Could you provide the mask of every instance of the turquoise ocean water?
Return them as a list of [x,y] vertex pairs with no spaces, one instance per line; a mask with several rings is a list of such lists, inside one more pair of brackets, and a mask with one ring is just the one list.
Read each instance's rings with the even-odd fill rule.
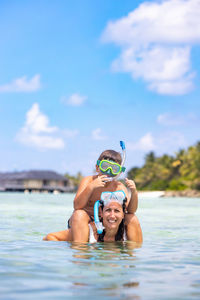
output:
[[90,299],[130,299],[137,300],[178,299],[185,300],[200,299],[200,199],[174,198],[140,198],[139,208],[137,213],[143,230],[144,243],[141,248],[135,248],[131,242],[119,243],[76,244],[63,242],[48,242],[42,241],[43,236],[52,231],[63,230],[72,211],[73,194],[54,195],[48,194],[38,194],[0,193],[0,299],[6,300],[17,299],[21,300],[38,299]]

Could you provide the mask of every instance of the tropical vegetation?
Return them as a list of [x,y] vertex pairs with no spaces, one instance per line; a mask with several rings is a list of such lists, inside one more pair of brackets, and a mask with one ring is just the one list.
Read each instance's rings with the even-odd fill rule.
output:
[[68,174],[67,172],[65,175],[65,177],[68,178],[69,182],[73,187],[74,185],[75,190],[77,189],[83,177],[84,176],[80,173],[82,172],[78,172],[77,174],[73,176]]
[[[142,167],[134,167],[129,170],[127,174],[127,177],[134,180],[137,186],[137,190],[147,190],[149,191],[154,190],[177,191],[192,190],[196,190],[200,191],[200,142],[198,142],[193,146],[191,146],[186,149],[181,149],[173,155],[169,155],[165,154],[161,156],[156,156],[154,152],[150,152],[145,156],[144,163]],[[79,172],[73,176],[66,174],[65,175],[69,180],[72,185],[77,188],[81,181],[84,176]]]
[[161,156],[156,156],[154,152],[151,152],[146,155],[144,165],[141,167],[135,167],[131,168],[128,172],[128,178],[133,179],[136,183],[138,190],[171,190],[182,191],[187,189],[192,190],[200,190],[200,142],[196,142],[198,143],[193,146],[191,146],[186,149],[181,149],[173,156],[165,154]]

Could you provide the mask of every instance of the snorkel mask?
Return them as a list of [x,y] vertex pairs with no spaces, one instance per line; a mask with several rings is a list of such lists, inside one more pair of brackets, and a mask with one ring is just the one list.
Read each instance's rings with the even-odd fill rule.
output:
[[119,191],[112,192],[108,191],[106,192],[102,192],[100,199],[101,200],[96,201],[94,205],[94,217],[95,225],[97,229],[97,233],[100,234],[103,232],[104,227],[102,223],[99,219],[99,206],[105,206],[109,204],[111,202],[117,202],[123,206],[126,202],[127,200],[125,192],[122,190],[117,190]]
[[112,161],[106,160],[102,159],[104,160],[97,160],[97,167],[98,165],[101,172],[102,173],[111,176],[109,177],[113,177],[125,171],[125,167],[123,167],[119,164]]
[[112,179],[116,180],[119,177],[122,172],[125,172],[126,168],[124,167],[125,157],[126,159],[125,143],[122,141],[120,141],[120,145],[122,149],[122,161],[121,165],[115,162],[108,160],[102,159],[104,160],[97,160],[97,165],[99,168],[102,174],[109,175],[107,176],[111,177],[111,181]]

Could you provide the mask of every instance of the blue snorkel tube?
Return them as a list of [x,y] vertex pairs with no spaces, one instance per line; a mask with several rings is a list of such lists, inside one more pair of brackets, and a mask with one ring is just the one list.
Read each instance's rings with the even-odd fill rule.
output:
[[101,201],[97,200],[94,205],[94,217],[95,225],[97,229],[97,233],[100,234],[103,232],[104,227],[102,223],[102,222],[99,221],[99,210],[100,202]]
[[[100,202],[101,201],[97,200],[94,205],[94,219],[95,225],[97,229],[97,233],[100,234],[103,232],[104,227],[102,223],[102,222],[99,221],[99,210]],[[123,167],[125,162],[126,156],[125,143],[122,141],[120,141],[120,145],[122,150],[122,160],[121,167]],[[121,174],[121,173],[117,175],[111,180],[115,179],[114,180],[118,179],[118,178]]]
[[[125,161],[126,157],[126,153],[125,142],[124,141],[120,141],[120,145],[122,150],[122,161],[121,165],[122,169],[124,169],[122,172],[126,171],[125,170],[125,168],[123,168],[124,166]],[[113,176],[113,180],[116,180],[120,177],[121,173],[120,173],[114,177]]]

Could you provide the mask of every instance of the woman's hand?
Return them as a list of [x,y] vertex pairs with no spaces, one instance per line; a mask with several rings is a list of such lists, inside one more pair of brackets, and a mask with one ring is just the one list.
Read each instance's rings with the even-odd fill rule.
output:
[[125,178],[125,182],[127,186],[131,191],[131,192],[135,190],[136,190],[136,186],[134,181],[127,178]]

